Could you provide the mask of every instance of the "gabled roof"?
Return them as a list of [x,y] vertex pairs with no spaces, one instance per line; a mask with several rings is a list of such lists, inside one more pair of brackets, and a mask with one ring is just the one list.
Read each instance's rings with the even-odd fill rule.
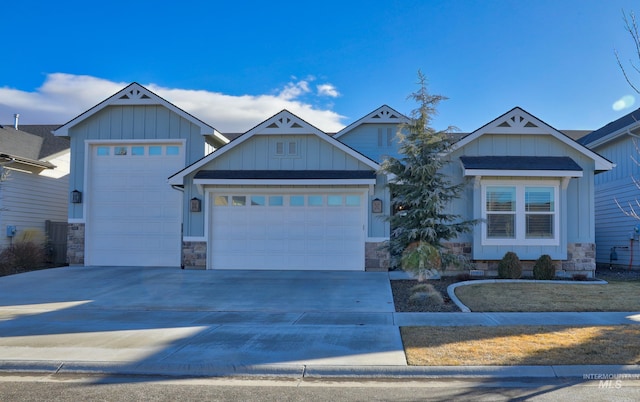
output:
[[333,136],[336,139],[358,127],[363,124],[372,123],[400,124],[409,122],[409,118],[398,112],[392,108],[386,105],[383,105],[365,116],[344,128],[338,132]]
[[168,178],[171,185],[182,185],[184,177],[224,154],[237,147],[254,136],[267,135],[314,135],[338,148],[371,168],[373,170],[377,171],[380,167],[377,163],[323,132],[287,110],[282,111],[264,121],[226,145],[222,147]]
[[68,136],[70,128],[74,126],[109,106],[116,105],[159,105],[163,106],[194,124],[200,127],[200,134],[214,137],[221,145],[228,143],[228,140],[220,133],[211,126],[169,102],[136,82],[134,82],[100,103],[71,120],[54,131],[55,136]]
[[578,142],[588,147],[592,148],[612,140],[616,138],[640,127],[640,108],[616,120],[609,123],[603,127],[579,139]]
[[46,161],[41,161],[39,157],[43,146],[43,140],[41,137],[19,130],[13,128],[7,128],[0,125],[0,164],[9,167],[13,164],[20,164],[25,165],[39,169],[52,169],[56,166]]
[[454,151],[477,139],[485,134],[518,134],[549,135],[595,161],[595,171],[602,171],[611,170],[615,164],[567,136],[519,107],[516,107],[511,110],[471,133],[453,145],[452,150]]

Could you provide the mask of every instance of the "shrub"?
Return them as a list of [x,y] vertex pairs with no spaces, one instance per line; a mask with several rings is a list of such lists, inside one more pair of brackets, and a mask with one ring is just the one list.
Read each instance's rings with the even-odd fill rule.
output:
[[555,276],[555,268],[552,261],[551,257],[546,254],[539,257],[536,261],[533,268],[533,275],[534,279],[541,280],[552,280]]
[[3,250],[0,254],[0,275],[7,275],[29,271],[34,269],[38,269],[44,267],[45,255],[44,249],[41,245],[30,242],[16,242],[16,243]]
[[468,281],[473,279],[473,278],[470,273],[466,272],[464,272],[456,275],[455,279],[459,282],[464,281]]
[[499,278],[504,279],[519,279],[522,274],[522,265],[516,253],[512,252],[507,252],[499,263],[498,266],[498,274]]
[[411,295],[408,300],[412,303],[422,303],[429,302],[440,305],[444,303],[444,300],[440,292],[435,289],[432,284],[420,284],[411,288]]
[[574,281],[584,281],[588,280],[588,278],[586,274],[573,274],[572,277]]

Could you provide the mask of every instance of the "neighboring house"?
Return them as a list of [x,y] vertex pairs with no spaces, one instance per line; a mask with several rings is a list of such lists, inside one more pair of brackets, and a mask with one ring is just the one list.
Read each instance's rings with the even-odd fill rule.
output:
[[616,163],[616,169],[597,176],[595,182],[595,200],[597,259],[598,264],[611,264],[637,268],[640,264],[640,247],[639,234],[637,228],[640,221],[624,214],[620,207],[628,212],[632,206],[639,214],[640,191],[633,181],[640,178],[639,152],[637,147],[640,134],[640,108],[579,139],[579,142]]
[[[391,230],[385,218],[392,210],[386,176],[378,172],[381,162],[388,156],[399,157],[395,132],[407,118],[385,105],[331,136],[284,109],[230,142],[211,127],[135,83],[54,131],[56,135],[71,137],[72,171],[69,187],[83,193],[82,202],[69,205],[70,246],[69,257],[70,264],[148,266],[152,265],[235,269],[387,270],[389,259],[382,247]],[[495,272],[495,263],[508,251],[516,251],[522,260],[534,260],[544,253],[561,262],[563,272],[592,274],[594,268],[593,178],[596,173],[612,169],[612,163],[517,107],[460,140],[449,156],[452,162],[445,169],[454,182],[467,183],[462,197],[451,206],[463,219],[484,219],[474,232],[448,245],[473,260],[479,268]],[[208,154],[207,145],[215,150]]]
[[[9,246],[15,236],[26,229],[37,229],[46,235],[51,226],[47,226],[45,222],[67,222],[68,188],[68,181],[70,157],[69,140],[62,138],[56,138],[48,131],[54,126],[31,126],[15,128],[15,126],[0,126],[0,165],[7,174],[5,180],[0,183],[0,249]],[[61,243],[56,256],[51,256],[56,262],[65,263],[66,237],[63,232],[62,239],[50,239]],[[26,130],[36,132],[30,134]],[[15,227],[15,233],[10,229]]]

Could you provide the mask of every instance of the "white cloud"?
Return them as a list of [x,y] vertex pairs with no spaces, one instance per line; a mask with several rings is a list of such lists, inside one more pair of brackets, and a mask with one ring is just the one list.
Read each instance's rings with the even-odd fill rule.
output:
[[634,96],[630,95],[626,95],[621,98],[615,102],[613,103],[612,107],[614,111],[620,111],[626,109],[627,109],[633,106],[635,102],[635,100]]
[[[290,82],[272,94],[234,96],[216,92],[163,87],[153,84],[141,84],[165,99],[211,125],[222,132],[244,132],[282,110],[286,109],[322,130],[329,132],[339,131],[345,125],[341,122],[345,118],[332,110],[318,108],[302,100],[302,96],[310,94],[309,82],[314,78],[309,78]],[[63,124],[101,102],[129,84],[125,82],[115,82],[91,76],[58,73],[48,74],[42,86],[31,92],[4,87],[0,88],[0,123],[12,123],[14,113],[20,113],[20,124]]]
[[322,96],[337,97],[340,95],[336,88],[331,84],[322,84],[316,86],[318,95]]

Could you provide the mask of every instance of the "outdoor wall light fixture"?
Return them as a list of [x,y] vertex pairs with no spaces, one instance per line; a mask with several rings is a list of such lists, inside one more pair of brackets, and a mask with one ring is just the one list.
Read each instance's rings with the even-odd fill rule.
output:
[[381,200],[377,198],[373,200],[372,201],[372,212],[375,213],[382,213],[382,200]]
[[75,204],[83,203],[82,202],[82,194],[80,191],[76,190],[75,190],[71,192],[71,202]]
[[190,200],[190,212],[200,212],[201,210],[201,200],[195,197]]

